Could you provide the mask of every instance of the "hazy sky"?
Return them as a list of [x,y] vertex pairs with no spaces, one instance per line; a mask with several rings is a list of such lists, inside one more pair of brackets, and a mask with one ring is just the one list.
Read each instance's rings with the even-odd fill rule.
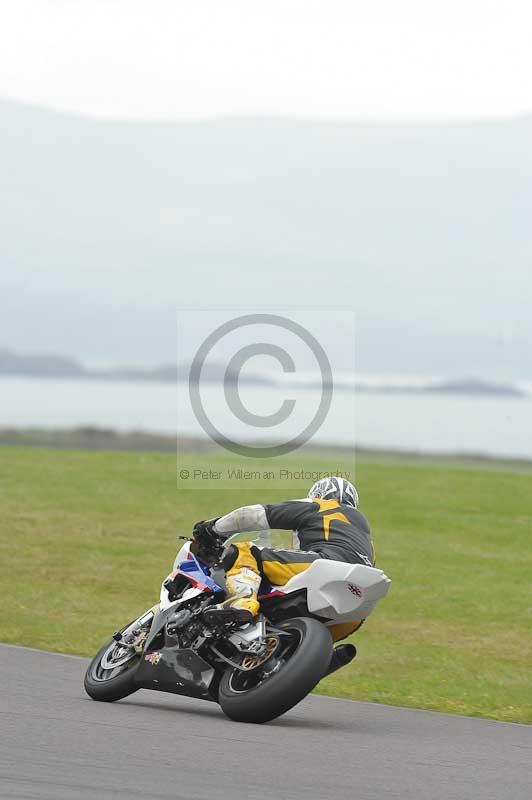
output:
[[276,113],[350,117],[415,118],[492,116],[532,110],[532,3],[528,0],[307,0],[151,0],[5,0],[0,6],[0,95],[89,114],[141,118],[182,118],[224,114]]

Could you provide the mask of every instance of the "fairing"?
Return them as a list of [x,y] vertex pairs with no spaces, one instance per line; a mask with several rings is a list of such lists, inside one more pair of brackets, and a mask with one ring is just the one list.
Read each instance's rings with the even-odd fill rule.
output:
[[209,700],[216,699],[209,691],[216,671],[192,649],[182,648],[177,643],[173,645],[167,644],[159,650],[155,649],[144,653],[136,673],[136,681],[141,687]]

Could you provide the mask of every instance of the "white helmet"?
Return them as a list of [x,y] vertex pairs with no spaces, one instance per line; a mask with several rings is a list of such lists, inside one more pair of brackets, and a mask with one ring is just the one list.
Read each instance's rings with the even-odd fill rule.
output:
[[353,484],[343,478],[334,476],[329,476],[318,481],[309,489],[308,498],[337,499],[339,503],[353,506],[354,508],[358,508],[359,499],[358,494]]

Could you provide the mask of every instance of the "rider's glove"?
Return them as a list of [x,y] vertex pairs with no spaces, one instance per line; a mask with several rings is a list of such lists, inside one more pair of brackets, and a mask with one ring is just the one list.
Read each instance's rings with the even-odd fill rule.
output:
[[213,519],[203,520],[195,523],[193,530],[193,537],[198,546],[198,556],[207,560],[212,560],[218,557],[223,549],[222,537],[214,531],[214,527],[218,518]]
[[218,537],[218,535],[215,531],[215,524],[219,518],[214,518],[209,520],[202,520],[195,523],[193,529],[193,534],[194,538],[211,538],[213,539]]

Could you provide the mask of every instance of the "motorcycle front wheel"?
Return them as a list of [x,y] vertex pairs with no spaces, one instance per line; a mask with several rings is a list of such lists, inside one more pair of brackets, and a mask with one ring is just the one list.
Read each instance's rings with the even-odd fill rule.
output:
[[85,675],[84,684],[85,691],[93,699],[98,701],[113,702],[121,699],[133,693],[139,688],[135,681],[135,674],[140,658],[135,652],[120,645],[112,639],[102,647],[91,661]]
[[283,632],[271,657],[256,669],[245,671],[230,667],[224,674],[220,682],[218,701],[225,714],[235,721],[254,723],[268,722],[283,714],[302,700],[317,684],[327,671],[332,656],[332,641],[330,633],[323,624],[312,618],[301,617],[288,620],[278,625],[279,630]]

